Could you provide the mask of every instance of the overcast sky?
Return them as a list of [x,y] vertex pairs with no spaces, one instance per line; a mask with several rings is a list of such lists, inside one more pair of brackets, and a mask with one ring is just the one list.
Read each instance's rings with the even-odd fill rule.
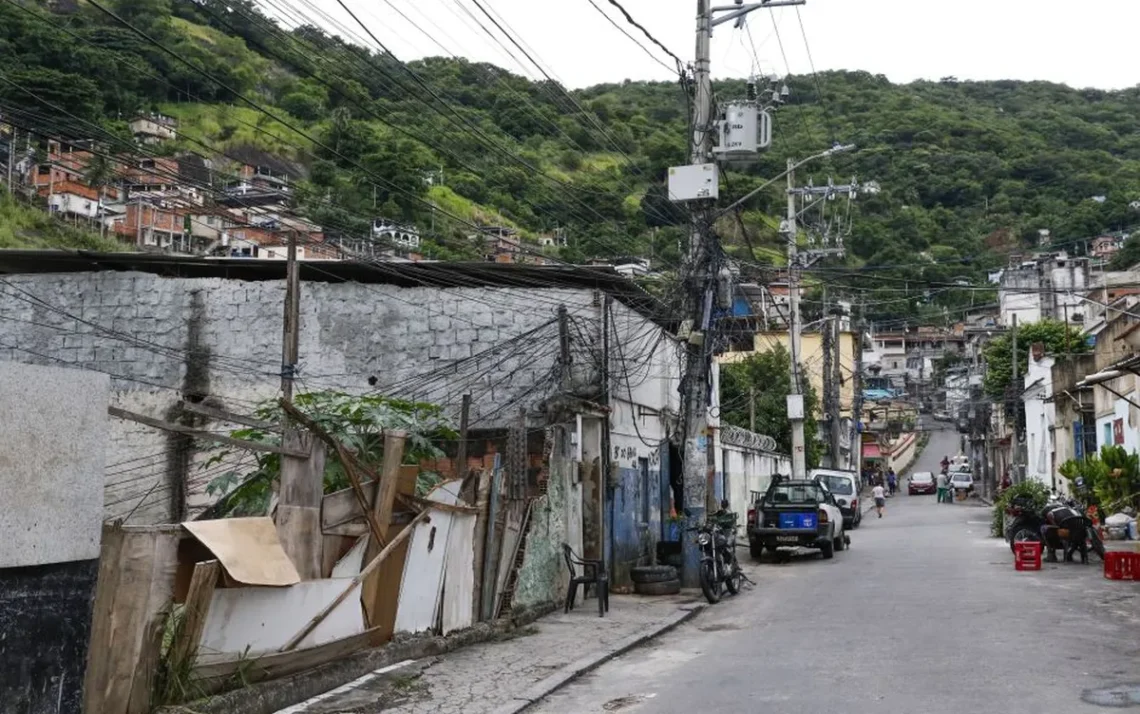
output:
[[[727,23],[714,32],[712,62],[714,77],[744,77],[759,68],[763,73],[809,73],[808,46],[818,69],[855,69],[884,74],[896,83],[954,75],[960,79],[1038,79],[1065,83],[1075,87],[1124,88],[1140,83],[1135,36],[1140,25],[1140,0],[830,0],[811,0],[801,9],[781,8],[754,12],[749,19],[751,36]],[[586,0],[480,0],[550,74],[572,88],[627,79],[671,79],[669,72],[623,35]],[[529,77],[541,76],[522,54],[502,37],[471,0],[343,0],[401,60],[450,54],[493,63]],[[637,21],[686,62],[693,58],[695,0],[620,0]],[[358,42],[376,47],[333,0],[308,0],[356,33]],[[625,21],[608,0],[592,1],[666,62],[672,63]],[[498,36],[504,50],[476,24],[476,19]],[[714,0],[714,4],[732,5],[732,0]],[[807,38],[806,46],[800,26],[801,17]]]

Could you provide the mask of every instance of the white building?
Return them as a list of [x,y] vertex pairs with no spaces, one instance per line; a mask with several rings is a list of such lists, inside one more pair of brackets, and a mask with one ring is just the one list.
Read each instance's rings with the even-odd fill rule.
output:
[[1053,367],[1056,361],[1053,357],[1031,351],[1028,361],[1028,367],[1022,384],[1023,390],[1021,397],[1024,404],[1027,463],[1025,477],[1039,481],[1051,489],[1060,489],[1065,485],[1057,483],[1056,474],[1054,432],[1056,424],[1056,411],[1053,396]]
[[1034,258],[1013,263],[1002,272],[999,289],[1000,323],[1006,326],[1012,325],[1015,317],[1018,324],[1030,324],[1046,319],[1065,321],[1075,325],[1083,325],[1088,309],[1084,295],[1091,284],[1088,258],[1070,256],[1064,252],[1035,256]]
[[408,248],[419,248],[421,240],[418,230],[414,225],[403,224],[384,218],[374,219],[372,226],[372,237],[377,240],[390,242],[391,244]]

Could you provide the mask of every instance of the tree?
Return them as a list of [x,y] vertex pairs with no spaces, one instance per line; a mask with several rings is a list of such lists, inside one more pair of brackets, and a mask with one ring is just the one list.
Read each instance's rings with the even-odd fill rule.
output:
[[[1059,321],[1046,320],[1038,322],[1019,326],[1017,332],[1019,373],[1024,373],[1032,343],[1043,343],[1046,354],[1057,356],[1084,353],[1089,349],[1082,332]],[[984,388],[987,394],[994,398],[1002,398],[1012,381],[1012,341],[1009,333],[990,342],[985,349],[986,373],[984,380]]]
[[[352,450],[363,464],[375,470],[383,463],[384,430],[403,430],[408,434],[404,456],[405,463],[414,464],[444,455],[437,445],[438,441],[453,440],[458,436],[437,405],[390,398],[374,394],[357,396],[335,391],[296,394],[293,403],[317,422],[343,445]],[[212,510],[215,517],[265,515],[273,491],[280,477],[280,455],[272,453],[257,453],[255,466],[247,470],[232,470],[212,479],[207,486],[207,494],[223,498]],[[348,487],[349,481],[343,464],[335,453],[327,453],[323,482],[324,492],[328,493]],[[234,438],[250,441],[279,444],[281,435],[255,428],[230,432]],[[284,414],[276,400],[261,405],[256,412],[258,419],[280,423]],[[235,454],[231,448],[219,447],[213,456],[200,467],[204,470],[217,468],[218,464],[231,460]],[[430,475],[422,474],[416,490],[423,491],[434,482]]]
[[[756,431],[774,438],[785,453],[791,453],[791,423],[787,415],[786,397],[791,392],[790,355],[781,344],[770,350],[753,354],[741,362],[722,365],[720,381],[721,420],[747,430],[750,425],[750,400],[755,402]],[[812,468],[818,466],[824,447],[817,438],[818,426],[816,419],[810,418],[804,422],[807,467]],[[816,415],[820,406],[816,393],[809,381],[805,379],[805,414]]]

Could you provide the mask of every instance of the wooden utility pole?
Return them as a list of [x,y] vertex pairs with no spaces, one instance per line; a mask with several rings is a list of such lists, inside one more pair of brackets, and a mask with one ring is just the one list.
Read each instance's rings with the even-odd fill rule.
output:
[[299,320],[300,286],[299,267],[297,261],[297,238],[296,231],[290,231],[288,240],[286,284],[283,329],[283,352],[281,374],[282,379],[281,388],[285,399],[292,402],[294,383],[299,355]]
[[[287,413],[282,441],[289,449],[310,454],[306,459],[282,457],[276,523],[279,537],[286,552],[294,562],[302,579],[321,578],[322,546],[320,515],[325,461],[324,443],[299,429]],[[299,348],[299,268],[297,262],[296,231],[289,233],[283,331],[283,355],[281,369],[281,385],[284,402],[292,402]]]

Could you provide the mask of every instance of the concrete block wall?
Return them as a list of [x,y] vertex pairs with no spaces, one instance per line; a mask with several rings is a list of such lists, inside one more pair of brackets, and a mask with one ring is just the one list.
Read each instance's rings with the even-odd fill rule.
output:
[[[103,272],[7,276],[0,290],[0,360],[82,367],[112,374],[113,404],[151,416],[224,433],[233,427],[180,412],[177,406],[184,397],[245,414],[279,393],[284,282],[250,282],[217,278],[168,278],[147,273]],[[299,391],[338,389],[358,393],[372,390],[444,404],[456,415],[463,392],[473,394],[472,428],[501,428],[516,414],[514,403],[540,401],[556,384],[550,377],[559,350],[556,323],[508,346],[502,344],[555,319],[560,303],[581,323],[597,322],[599,314],[593,291],[585,289],[401,287],[381,284],[305,282],[302,286]],[[169,522],[205,506],[207,482],[227,470],[225,464],[202,470],[210,448],[172,433],[113,418],[107,455],[106,517],[131,514],[130,524]],[[469,360],[499,345],[499,351]]]

